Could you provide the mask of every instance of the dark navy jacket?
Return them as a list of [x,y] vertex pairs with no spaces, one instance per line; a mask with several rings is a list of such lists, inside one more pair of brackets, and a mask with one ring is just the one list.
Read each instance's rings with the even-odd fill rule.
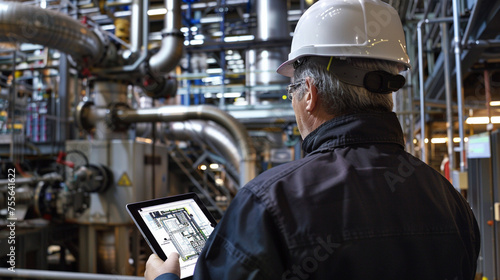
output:
[[307,155],[302,159],[278,166],[263,173],[247,184],[237,195],[207,243],[197,263],[194,279],[363,279],[432,279],[447,280],[474,279],[479,248],[479,234],[476,221],[467,202],[446,179],[433,169],[404,151],[402,132],[395,113],[372,113],[342,116],[325,123],[305,138],[302,146]]

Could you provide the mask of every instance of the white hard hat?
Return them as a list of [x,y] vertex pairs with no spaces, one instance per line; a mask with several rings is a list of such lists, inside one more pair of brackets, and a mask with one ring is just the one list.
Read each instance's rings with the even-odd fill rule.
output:
[[363,57],[398,62],[408,68],[410,67],[410,61],[406,51],[406,43],[403,28],[397,11],[390,5],[378,0],[320,0],[314,4],[302,15],[297,24],[292,41],[290,57],[276,71],[285,76],[292,77],[294,72],[293,64],[297,59],[307,56],[348,57]]

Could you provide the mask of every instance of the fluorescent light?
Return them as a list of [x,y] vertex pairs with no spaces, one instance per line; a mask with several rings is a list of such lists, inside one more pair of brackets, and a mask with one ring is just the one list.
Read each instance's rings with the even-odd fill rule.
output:
[[217,37],[221,37],[223,34],[223,32],[221,31],[216,31],[212,33],[212,36]]
[[220,167],[219,164],[215,163],[212,163],[209,165],[210,169],[218,169]]
[[[241,97],[241,93],[239,92],[227,92],[225,93],[224,94],[224,98],[236,98]],[[216,96],[218,98],[223,98],[222,93],[217,93]]]
[[204,17],[200,19],[200,23],[205,23],[203,24],[212,23],[217,23],[222,21],[222,17],[218,16],[212,16],[210,17]]
[[147,14],[149,15],[147,16],[163,15],[165,15],[167,13],[167,9],[165,8],[159,8],[157,9],[152,9],[148,10]]
[[436,144],[442,144],[447,142],[448,140],[448,138],[432,138],[431,141],[431,143]]
[[234,42],[245,41],[249,41],[254,40],[254,35],[245,35],[241,36],[235,36],[225,37],[224,40],[226,42]]
[[207,74],[218,74],[222,73],[222,69],[220,68],[213,68],[211,69],[207,69]]
[[214,58],[207,58],[206,61],[207,64],[213,64],[217,63],[216,59]]
[[[443,144],[448,142],[448,138],[446,137],[436,137],[431,139],[431,143],[436,144]],[[460,142],[460,138],[458,137],[454,137],[453,140],[454,143],[458,143]],[[464,139],[464,142],[468,142],[468,138],[466,136]],[[414,141],[415,145],[417,143],[415,139]]]
[[128,11],[118,11],[114,13],[114,15],[116,18],[125,17],[131,16],[132,12],[130,10]]
[[[224,94],[224,98],[237,98],[241,97],[241,93],[239,92],[225,92]],[[205,93],[205,98],[214,98],[214,94],[212,93]],[[221,94],[220,92],[215,94],[215,98],[222,98],[222,92]]]
[[114,24],[111,24],[107,25],[103,25],[102,24],[101,29],[104,30],[108,31],[113,30],[115,29],[115,25]]
[[[466,119],[466,123],[469,124],[488,124],[489,122],[489,121],[488,117],[470,117]],[[491,123],[495,123],[496,124],[500,123],[500,116],[493,116],[495,117],[491,117]]]
[[500,106],[500,101],[491,101],[490,104],[490,106]]
[[192,41],[185,40],[184,43],[185,46],[192,45],[202,45],[204,42],[204,40],[190,40]]
[[204,77],[206,78],[202,78],[202,81],[205,83],[213,83],[215,82],[220,84],[220,82],[221,78],[219,77]]

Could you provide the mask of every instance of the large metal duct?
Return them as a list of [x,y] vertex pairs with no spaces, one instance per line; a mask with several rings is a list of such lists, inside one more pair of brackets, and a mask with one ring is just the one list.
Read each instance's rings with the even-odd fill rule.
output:
[[181,11],[180,0],[165,0],[165,4],[167,11],[164,22],[164,28],[162,31],[163,40],[160,49],[157,53],[150,58],[149,65],[150,70],[155,74],[167,73],[174,69],[174,68],[179,62],[182,56],[184,39],[183,35],[180,30],[182,25],[181,20]]
[[[240,172],[240,188],[249,181],[254,178],[256,174],[255,165],[256,158],[255,151],[245,127],[233,117],[224,111],[214,106],[204,105],[199,106],[167,106],[155,108],[143,109],[137,109],[119,110],[110,113],[115,115],[110,117],[122,123],[155,122],[170,122],[192,120],[196,119],[201,120],[210,120],[220,125],[227,130],[236,141],[238,148]],[[103,116],[97,116],[97,118],[103,118]]]
[[24,42],[43,45],[71,55],[76,60],[81,60],[88,57],[90,63],[97,63],[102,59],[105,53],[103,41],[94,31],[90,30],[78,21],[64,14],[34,6],[26,5],[14,2],[0,2],[0,41],[7,41]]
[[[285,59],[286,61],[289,50],[288,46],[278,48],[249,50],[246,55],[248,76],[247,81],[247,86],[278,84],[289,83],[289,78],[283,76],[276,73],[276,70]],[[290,35],[289,27],[287,17],[287,0],[256,0],[257,28],[255,34],[255,40],[259,41],[263,41],[283,39],[288,39]],[[252,91],[250,95],[250,104],[258,103],[258,92]]]

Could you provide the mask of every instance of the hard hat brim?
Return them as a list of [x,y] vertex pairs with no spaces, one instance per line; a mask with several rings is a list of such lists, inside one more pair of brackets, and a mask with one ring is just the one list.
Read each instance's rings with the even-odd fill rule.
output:
[[293,77],[294,73],[293,62],[297,59],[292,59],[294,60],[290,60],[286,61],[279,66],[276,71],[277,73],[287,77]]

